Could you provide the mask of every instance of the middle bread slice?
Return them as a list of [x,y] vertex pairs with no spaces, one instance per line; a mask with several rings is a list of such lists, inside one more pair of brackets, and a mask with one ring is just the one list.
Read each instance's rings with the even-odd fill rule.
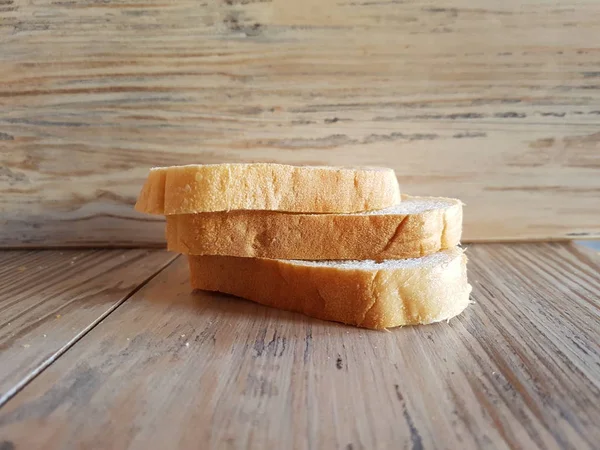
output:
[[378,260],[422,257],[459,244],[462,230],[462,204],[459,200],[446,198],[403,196],[400,204],[386,209],[361,213],[339,214],[299,214],[270,211],[236,211],[173,215],[167,217],[166,236],[169,250],[191,255],[226,255],[230,256],[304,260]]

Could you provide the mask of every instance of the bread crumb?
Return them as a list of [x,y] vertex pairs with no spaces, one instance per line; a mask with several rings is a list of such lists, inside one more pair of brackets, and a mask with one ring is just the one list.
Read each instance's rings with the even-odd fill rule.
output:
[[56,319],[60,319],[62,317],[61,314],[56,314]]
[[24,344],[23,347],[25,348],[29,348],[30,346],[30,344]]
[[22,272],[26,270],[26,267],[25,266],[21,266],[16,269],[20,272]]
[[185,338],[185,334],[181,334],[181,338]]
[[189,342],[186,342],[185,345],[187,347],[189,347],[190,343],[189,345]]

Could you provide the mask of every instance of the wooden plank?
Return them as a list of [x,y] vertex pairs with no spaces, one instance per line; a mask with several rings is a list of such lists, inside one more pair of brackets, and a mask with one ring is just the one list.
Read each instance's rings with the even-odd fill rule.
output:
[[600,439],[600,301],[599,262],[564,244],[525,245],[478,245],[468,248],[474,304],[464,314],[448,323],[375,332],[330,323],[268,308],[228,296],[189,292],[186,262],[183,257],[168,267],[32,382],[0,411],[0,436],[16,448],[197,448],[200,442],[203,448],[334,448],[351,449],[384,448],[548,448],[595,449]]
[[132,292],[172,260],[175,256],[162,251],[134,250],[66,250],[62,251],[10,251],[0,252],[0,406],[28,382],[123,302]]
[[360,1],[316,0],[297,2],[278,0],[177,1],[137,0],[57,2],[53,0],[6,0],[0,8],[0,246],[96,245],[161,245],[164,239],[161,222],[134,213],[131,208],[149,166],[240,161],[271,161],[305,164],[363,164],[393,166],[407,194],[459,196],[466,204],[465,240],[550,239],[600,236],[600,217],[597,206],[600,189],[600,3],[596,0],[577,0],[568,5],[530,0],[495,1],[447,0]]

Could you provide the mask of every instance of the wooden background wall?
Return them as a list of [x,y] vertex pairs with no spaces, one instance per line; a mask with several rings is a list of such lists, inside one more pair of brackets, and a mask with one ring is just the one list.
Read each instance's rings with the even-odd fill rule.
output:
[[273,161],[290,163],[387,165],[395,168],[406,193],[457,196],[466,201],[465,236],[467,241],[585,237],[600,237],[600,2],[596,0],[559,1],[541,0],[203,0],[0,0],[0,246],[39,245],[137,245],[163,242],[161,221],[133,213],[131,208],[149,166],[240,161]]

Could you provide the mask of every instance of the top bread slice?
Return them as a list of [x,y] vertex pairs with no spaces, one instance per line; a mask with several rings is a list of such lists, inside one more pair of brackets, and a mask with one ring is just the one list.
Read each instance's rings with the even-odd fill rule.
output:
[[319,260],[357,260],[368,259],[377,260],[411,258],[421,257],[459,244],[462,230],[462,204],[459,200],[446,198],[403,196],[402,202],[391,208],[361,213],[337,214],[294,214],[270,211],[238,211],[175,215],[167,216],[166,238],[169,250],[192,255],[221,255],[278,259]]
[[236,210],[258,210],[323,213],[348,213],[381,209],[396,205],[400,200],[400,191],[393,169],[377,168],[304,167],[277,164],[249,163],[237,164],[192,165],[155,168],[151,170],[139,196],[135,209],[141,212],[167,215]]

